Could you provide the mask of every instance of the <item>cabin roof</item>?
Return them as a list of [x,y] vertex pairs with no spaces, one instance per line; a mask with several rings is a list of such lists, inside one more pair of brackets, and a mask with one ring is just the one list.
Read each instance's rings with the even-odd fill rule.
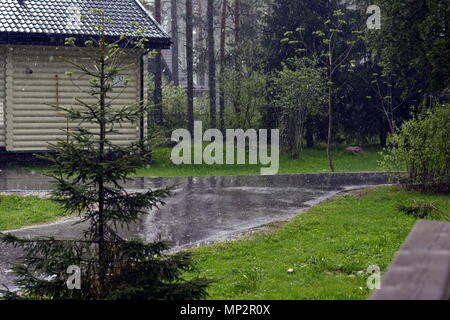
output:
[[136,22],[147,31],[142,35],[150,40],[146,45],[150,48],[165,49],[170,47],[170,38],[140,3],[136,0],[0,0],[0,44],[45,45],[63,45],[66,37],[75,37],[81,44],[88,38],[95,37],[98,32],[91,25],[99,22],[92,14],[84,21],[79,21],[78,17],[85,14],[91,9],[95,8],[105,10],[106,16],[113,21],[107,24],[106,35],[110,42],[119,39],[120,35],[126,33],[131,35],[137,28],[129,26],[129,22]]

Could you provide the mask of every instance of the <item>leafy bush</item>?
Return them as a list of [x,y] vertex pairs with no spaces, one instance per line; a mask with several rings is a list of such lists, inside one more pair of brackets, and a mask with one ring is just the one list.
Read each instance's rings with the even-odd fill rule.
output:
[[273,80],[275,85],[276,94],[275,101],[280,116],[283,141],[283,146],[285,150],[295,156],[299,154],[302,148],[304,132],[306,123],[309,117],[318,114],[326,96],[325,92],[326,88],[325,76],[322,69],[316,67],[317,61],[307,58],[293,58],[287,60],[283,65],[282,70],[276,73]]
[[400,171],[406,169],[406,174],[400,174],[400,182],[409,189],[424,191],[445,192],[450,190],[450,145],[449,141],[450,123],[450,118],[449,105],[437,105],[429,109],[422,111],[419,115],[412,119],[403,123],[399,132],[391,137],[392,146],[384,157],[383,166],[391,171]]
[[194,99],[194,117],[195,121],[201,121],[203,125],[203,128],[210,128],[210,108],[209,93],[205,93],[202,95]]
[[231,69],[227,69],[224,73],[221,79],[224,91],[225,101],[225,110],[224,117],[225,127],[231,129],[257,129],[261,127],[261,109],[267,105],[267,95],[266,90],[267,78],[262,74],[253,70],[242,70],[238,71]]
[[149,113],[149,129],[154,130],[158,127],[159,131],[171,131],[175,129],[183,128],[187,128],[187,117],[186,113],[187,97],[185,91],[180,87],[176,86],[171,82],[164,83],[162,90],[163,121],[162,126],[158,126],[155,121],[153,96],[154,86],[154,81],[153,76],[149,74],[146,81],[147,90],[147,94],[149,98],[147,106]]
[[172,130],[183,128],[187,128],[187,117],[186,113],[187,97],[185,91],[180,87],[173,85],[173,83],[167,83],[163,88],[163,92],[164,124],[167,129]]

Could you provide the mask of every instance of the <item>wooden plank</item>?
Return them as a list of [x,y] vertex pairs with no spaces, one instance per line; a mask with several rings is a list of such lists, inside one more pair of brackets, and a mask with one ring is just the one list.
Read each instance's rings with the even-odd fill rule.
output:
[[446,222],[428,221],[419,221],[397,254],[395,258],[381,282],[381,288],[373,293],[370,300],[448,300],[450,297],[450,223]]

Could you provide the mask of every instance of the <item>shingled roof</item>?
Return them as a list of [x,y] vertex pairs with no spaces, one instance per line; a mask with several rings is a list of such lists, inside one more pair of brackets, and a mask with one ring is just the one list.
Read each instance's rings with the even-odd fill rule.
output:
[[165,49],[170,47],[170,38],[137,0],[0,0],[0,44],[47,45],[62,45],[66,37],[74,37],[80,42],[95,36],[97,31],[89,25],[99,22],[91,15],[87,20],[80,22],[77,18],[94,8],[105,10],[107,16],[113,20],[107,27],[106,34],[109,40],[114,40],[124,33],[132,34],[135,29],[129,26],[129,22],[135,22],[147,30],[143,36],[151,40],[147,45],[151,48]]

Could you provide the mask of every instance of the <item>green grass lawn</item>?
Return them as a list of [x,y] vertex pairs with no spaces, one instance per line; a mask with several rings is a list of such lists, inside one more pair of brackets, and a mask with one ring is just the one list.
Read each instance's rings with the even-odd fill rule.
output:
[[64,216],[64,213],[60,206],[54,202],[36,197],[33,196],[27,197],[12,195],[0,196],[0,231],[16,229],[22,227],[56,220]]
[[[261,166],[257,165],[182,165],[178,166],[173,164],[170,159],[172,149],[168,148],[159,148],[154,150],[153,155],[154,162],[146,168],[140,168],[133,176],[146,177],[174,177],[197,176],[218,176],[241,175],[259,175]],[[294,159],[290,156],[283,154],[280,155],[280,167],[279,174],[323,173],[330,172],[326,157],[326,153],[324,149],[305,149],[300,157]],[[378,171],[382,170],[377,163],[381,160],[380,148],[365,148],[364,154],[356,155],[351,155],[345,152],[341,149],[334,151],[333,155],[336,171],[341,172]],[[43,173],[49,168],[44,166],[26,166],[21,168],[39,173]]]
[[[357,274],[366,271],[370,265],[378,265],[384,272],[415,223],[415,219],[398,212],[396,206],[401,203],[408,203],[413,199],[431,201],[439,208],[448,212],[450,208],[450,197],[439,195],[426,195],[410,192],[401,191],[395,187],[381,187],[359,193],[347,194],[313,208],[280,228],[254,236],[249,239],[226,243],[193,250],[201,275],[219,280],[209,288],[210,299],[366,299],[370,293],[366,286],[368,274]],[[291,275],[286,271],[291,268],[295,270]]]
[[[136,172],[135,176],[218,176],[241,175],[259,175],[261,166],[257,165],[184,165],[179,166],[175,165],[170,161],[171,149],[167,148],[162,148],[154,151],[154,163],[146,168],[142,168]],[[279,174],[321,173],[330,172],[327,161],[325,149],[308,149],[303,151],[302,155],[295,159],[288,155],[280,154],[280,167]],[[381,170],[378,165],[378,161],[381,160],[380,149],[374,148],[368,148],[363,154],[355,156],[347,154],[343,151],[338,151],[334,152],[334,159],[337,172],[377,171]]]
[[[448,213],[450,209],[450,196],[434,195],[403,191],[397,187],[379,187],[345,194],[311,209],[290,222],[272,224],[269,229],[246,239],[191,250],[198,268],[198,274],[218,280],[209,289],[210,299],[366,299],[370,293],[366,286],[366,282],[368,275],[364,273],[370,265],[378,265],[384,272],[417,220],[397,211],[398,204],[408,204],[414,200],[431,202],[440,209]],[[15,229],[25,226],[53,221],[64,216],[61,208],[54,202],[36,197],[0,196],[0,231]],[[286,272],[290,268],[294,269],[293,273]]]

